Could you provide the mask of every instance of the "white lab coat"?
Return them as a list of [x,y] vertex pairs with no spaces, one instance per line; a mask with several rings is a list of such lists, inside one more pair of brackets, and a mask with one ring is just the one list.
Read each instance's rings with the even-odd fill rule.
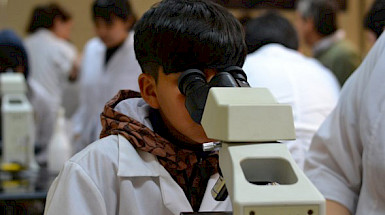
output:
[[361,215],[385,215],[385,99],[385,35],[383,34],[379,39],[360,66],[347,81],[342,88],[340,99],[336,108],[325,121],[315,135],[306,159],[305,172],[312,181],[326,198],[340,203],[349,209],[352,214]]
[[[155,156],[149,153],[134,149],[128,140],[120,135],[110,135],[91,144],[68,161],[50,188],[47,198],[45,214],[60,215],[65,214],[78,215],[111,215],[115,214],[136,215],[178,215],[182,212],[191,212],[192,209],[182,189],[160,163]],[[122,113],[135,119],[151,129],[151,124],[148,117],[149,106],[141,99],[129,99],[119,103],[115,109]],[[215,201],[211,195],[211,190],[220,174],[215,174],[210,179],[199,211],[231,211],[232,207],[229,198],[224,201]]]
[[58,108],[61,104],[63,91],[70,72],[71,72],[76,58],[77,52],[75,47],[67,41],[56,36],[50,30],[42,28],[28,36],[24,41],[28,56],[30,68],[30,79],[33,79],[43,86],[47,92],[51,95],[51,102],[55,104]]
[[[155,156],[146,152],[140,151],[136,151],[128,141],[123,136],[117,135],[112,135],[97,141],[92,144],[68,161],[58,177],[53,183],[48,193],[45,211],[45,215],[111,215],[115,214],[136,215],[178,215],[182,212],[191,212],[192,209],[182,189],[172,178],[162,165],[160,165]],[[215,201],[211,195],[210,191],[218,177],[218,173],[209,180],[206,192],[199,211],[227,211],[231,210],[231,203],[228,199],[222,202]]]
[[83,57],[80,81],[80,96],[79,107],[72,119],[72,123],[74,127],[73,134],[80,135],[80,139],[76,140],[74,147],[76,152],[80,150],[97,139],[98,139],[101,129],[100,114],[103,110],[105,103],[111,99],[122,89],[130,89],[139,92],[138,77],[141,73],[141,69],[136,59],[133,44],[133,39],[134,33],[131,31],[127,38],[121,47],[114,53],[106,65],[105,63],[106,45],[98,38],[93,38],[86,44]]
[[269,44],[262,47],[255,52],[248,55],[243,68],[248,77],[248,81],[252,87],[264,87],[269,89],[279,103],[289,104],[292,106],[296,136],[296,140],[287,142],[286,143],[296,163],[302,168],[304,163],[305,155],[310,145],[311,139],[321,124],[337,103],[340,89],[338,82],[330,70],[323,66],[317,61],[311,58],[306,57],[298,52],[287,48],[279,44]]
[[47,160],[47,148],[52,136],[56,120],[57,113],[58,107],[51,102],[51,95],[47,92],[43,86],[33,79],[29,79],[28,84],[30,92],[28,92],[28,98],[32,106],[34,111],[35,129],[35,147],[39,148],[40,152],[35,156],[39,164],[44,164]]

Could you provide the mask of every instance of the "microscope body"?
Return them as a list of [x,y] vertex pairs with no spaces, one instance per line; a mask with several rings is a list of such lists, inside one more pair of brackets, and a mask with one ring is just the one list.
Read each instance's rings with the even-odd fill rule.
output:
[[27,89],[26,81],[23,75],[19,73],[4,73],[0,75],[1,108],[2,128],[1,130],[2,134],[2,161],[3,167],[8,164],[15,164],[19,165],[21,169],[37,169],[38,165],[35,159],[34,152],[35,131],[33,107],[28,100],[26,95]]
[[209,92],[202,118],[202,125],[208,137],[221,141],[222,146],[219,152],[219,162],[228,192],[232,202],[234,215],[269,215],[273,214],[292,215],[302,214],[309,215],[325,215],[325,199],[296,164],[285,144],[278,143],[283,140],[295,140],[295,134],[292,111],[289,105],[279,104],[267,89],[259,88],[236,88],[212,87]]

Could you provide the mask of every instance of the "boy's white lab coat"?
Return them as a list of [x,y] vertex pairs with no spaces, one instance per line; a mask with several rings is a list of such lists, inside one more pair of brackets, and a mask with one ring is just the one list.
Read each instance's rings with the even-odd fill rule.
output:
[[[106,215],[118,214],[133,215],[178,215],[182,212],[191,212],[192,209],[182,189],[158,161],[155,156],[149,153],[135,150],[131,144],[123,136],[117,135],[111,135],[95,142],[69,160],[57,178],[53,183],[48,193],[45,214],[50,214],[59,215],[63,214],[80,215],[95,214]],[[206,192],[201,205],[200,211],[231,211],[231,203],[228,197],[224,202],[214,201],[210,192],[218,177],[217,173],[209,180]]]

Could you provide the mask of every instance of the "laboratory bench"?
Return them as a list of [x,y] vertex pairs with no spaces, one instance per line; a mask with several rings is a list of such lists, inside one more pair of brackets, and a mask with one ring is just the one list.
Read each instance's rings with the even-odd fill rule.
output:
[[46,168],[40,168],[35,171],[0,171],[0,214],[10,215],[27,214],[42,214],[44,209],[45,202],[48,190],[56,175],[49,173]]

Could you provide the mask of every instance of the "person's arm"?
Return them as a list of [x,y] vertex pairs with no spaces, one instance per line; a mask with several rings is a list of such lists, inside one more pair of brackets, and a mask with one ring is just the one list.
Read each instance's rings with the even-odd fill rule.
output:
[[59,175],[52,184],[48,193],[44,215],[92,215],[96,214],[101,215],[107,215],[105,202],[101,193],[93,181],[79,165],[68,160]]
[[326,206],[326,215],[351,215],[351,214],[347,208],[339,203],[334,201],[328,200],[327,199]]
[[73,82],[77,80],[80,70],[82,58],[82,56],[80,55],[76,57],[73,63],[72,68],[69,74],[68,80],[71,82]]
[[365,107],[365,99],[371,96],[371,92],[367,90],[371,83],[370,81],[376,80],[384,76],[374,78],[372,74],[379,69],[382,71],[382,66],[378,66],[385,55],[385,35],[377,43],[370,52],[367,57],[361,65],[347,81],[341,91],[339,103],[335,109],[324,122],[313,138],[311,146],[306,158],[305,165],[305,172],[309,178],[326,198],[328,200],[334,201],[348,209],[354,215],[359,200],[361,191],[363,166],[362,154],[365,146],[368,142],[361,138],[367,136],[368,130],[362,127],[366,115],[364,111],[368,111]]
[[361,61],[359,56],[355,53],[346,53],[345,55],[341,55],[336,57],[334,60],[333,70],[335,74],[341,85],[342,86],[351,75],[358,67],[359,66]]
[[61,77],[68,79],[70,81],[75,81],[77,78],[80,67],[81,57],[78,53],[75,47],[70,43],[66,41],[58,41],[56,45],[57,45],[56,49],[52,51],[52,59],[56,66]]

